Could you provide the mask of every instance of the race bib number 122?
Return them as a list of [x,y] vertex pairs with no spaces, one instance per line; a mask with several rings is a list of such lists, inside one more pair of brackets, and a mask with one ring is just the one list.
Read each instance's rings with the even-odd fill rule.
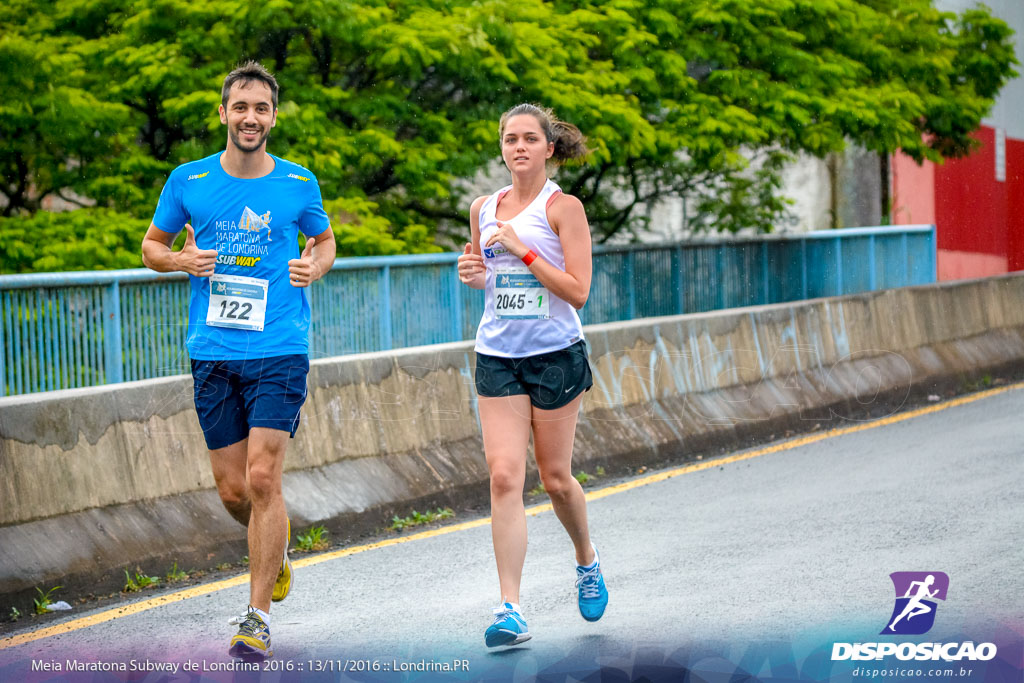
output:
[[259,331],[263,331],[267,301],[268,281],[263,279],[239,276],[215,275],[210,278],[210,296],[206,324],[212,326]]

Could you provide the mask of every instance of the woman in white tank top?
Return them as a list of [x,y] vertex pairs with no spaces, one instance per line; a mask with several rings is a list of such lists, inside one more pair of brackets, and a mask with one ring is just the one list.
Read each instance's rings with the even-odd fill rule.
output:
[[477,333],[476,383],[485,454],[490,472],[493,540],[502,599],[484,636],[487,646],[515,645],[531,638],[518,601],[527,542],[524,496],[527,451],[532,431],[538,471],[558,517],[571,538],[575,551],[579,611],[586,621],[595,621],[603,615],[608,597],[596,549],[590,541],[584,492],[570,470],[577,418],[583,394],[592,383],[578,310],[588,299],[592,276],[591,237],[582,202],[565,194],[547,177],[547,167],[588,153],[578,128],[557,120],[550,110],[523,103],[504,113],[499,124],[502,158],[512,174],[512,185],[474,201],[470,210],[472,239],[459,258],[459,276],[464,285],[485,290],[485,309]]

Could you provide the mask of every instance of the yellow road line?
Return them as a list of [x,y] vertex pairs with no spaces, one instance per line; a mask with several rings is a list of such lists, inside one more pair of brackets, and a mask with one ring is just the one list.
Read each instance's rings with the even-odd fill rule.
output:
[[[1024,388],[1023,382],[973,394],[911,411],[868,422],[793,439],[766,447],[729,456],[719,457],[657,473],[638,479],[592,491],[586,495],[588,502],[636,488],[691,473],[797,448],[836,437],[889,425],[949,409],[1013,390]],[[248,583],[249,574],[239,576],[153,598],[33,631],[0,639],[0,650],[53,636],[70,632],[180,601]],[[439,536],[488,525],[491,521],[488,517],[404,536],[339,550],[294,561],[292,566],[301,568],[385,547]],[[526,515],[535,516],[552,509],[550,502],[527,508]]]

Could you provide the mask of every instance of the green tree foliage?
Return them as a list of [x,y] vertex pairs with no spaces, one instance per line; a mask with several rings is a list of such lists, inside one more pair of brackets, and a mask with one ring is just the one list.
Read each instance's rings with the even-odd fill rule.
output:
[[0,170],[7,217],[34,213],[45,195],[89,197],[105,208],[145,219],[151,215],[161,186],[174,165],[222,150],[225,136],[216,114],[222,77],[241,59],[258,58],[276,73],[282,87],[279,118],[269,149],[309,167],[319,178],[344,254],[393,253],[429,250],[461,240],[467,231],[470,179],[498,158],[496,121],[501,112],[522,100],[546,104],[587,133],[593,152],[585,162],[559,171],[562,186],[585,201],[598,241],[636,230],[643,222],[643,207],[668,196],[685,196],[698,209],[693,228],[770,230],[786,208],[777,192],[780,166],[795,151],[825,156],[852,142],[881,153],[901,148],[917,160],[963,155],[973,147],[972,133],[1013,71],[1011,30],[982,7],[958,15],[938,12],[928,0],[588,0],[280,0],[254,4],[231,0],[10,0],[0,8],[0,73],[6,97],[0,103]]
[[150,221],[105,208],[55,213],[42,211],[23,217],[0,219],[0,273],[11,273],[130,268],[141,267],[140,242]]

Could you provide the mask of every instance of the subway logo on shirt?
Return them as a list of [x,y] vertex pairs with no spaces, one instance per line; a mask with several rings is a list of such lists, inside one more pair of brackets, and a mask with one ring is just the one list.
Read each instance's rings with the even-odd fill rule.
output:
[[261,257],[231,255],[223,254],[218,254],[216,261],[216,264],[221,265],[231,265],[243,267],[252,267],[261,261]]

